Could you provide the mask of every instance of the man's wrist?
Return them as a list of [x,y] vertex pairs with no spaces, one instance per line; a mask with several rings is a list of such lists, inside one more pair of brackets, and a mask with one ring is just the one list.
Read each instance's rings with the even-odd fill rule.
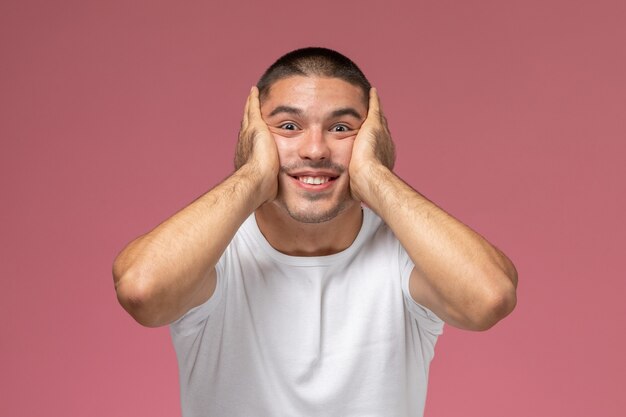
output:
[[259,164],[252,160],[247,162],[237,170],[235,174],[239,180],[244,181],[249,185],[249,196],[251,197],[254,211],[263,204],[271,200],[275,197],[277,190],[277,173],[275,173],[270,169],[265,169]]
[[384,191],[387,187],[386,183],[390,180],[390,176],[394,175],[388,168],[378,161],[365,164],[356,169],[352,178],[351,184],[353,192],[356,198],[363,202],[376,211],[381,199],[380,196],[384,194]]

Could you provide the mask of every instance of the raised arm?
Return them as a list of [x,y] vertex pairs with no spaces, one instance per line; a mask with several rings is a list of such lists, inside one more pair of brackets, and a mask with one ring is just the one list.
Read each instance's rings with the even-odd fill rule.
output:
[[235,159],[237,171],[220,184],[162,223],[153,230],[131,242],[114,260],[113,275],[118,299],[121,305],[142,325],[153,327],[167,324],[177,319],[191,308],[201,304],[210,298],[216,287],[215,265],[239,227],[252,212],[262,204],[273,199],[277,191],[278,157],[274,140],[261,117],[257,88],[253,87],[246,103]]
[[389,132],[380,108],[376,91],[372,88],[368,116],[355,140],[350,166],[351,188],[356,198],[363,201],[384,219],[393,231],[415,264],[410,279],[410,292],[414,300],[431,310],[446,322],[457,327],[472,330],[485,330],[510,313],[516,304],[517,273],[511,261],[500,251],[471,229],[438,207],[405,183],[383,164],[388,155],[387,149],[393,149]]

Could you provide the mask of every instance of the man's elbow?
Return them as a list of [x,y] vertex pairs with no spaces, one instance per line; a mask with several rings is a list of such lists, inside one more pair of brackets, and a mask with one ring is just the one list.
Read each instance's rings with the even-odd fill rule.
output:
[[162,319],[158,305],[159,303],[155,302],[155,291],[146,279],[143,279],[139,276],[133,275],[130,271],[121,276],[114,276],[115,280],[115,287],[117,298],[121,306],[140,324],[147,327],[158,327],[168,323]]
[[485,296],[478,313],[474,317],[471,324],[471,330],[480,331],[488,330],[501,320],[510,314],[514,309],[517,303],[516,286],[516,282],[509,281],[499,286],[497,289],[491,289]]

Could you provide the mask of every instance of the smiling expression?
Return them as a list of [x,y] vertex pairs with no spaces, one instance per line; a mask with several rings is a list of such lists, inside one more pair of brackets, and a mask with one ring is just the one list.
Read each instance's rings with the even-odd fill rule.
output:
[[293,76],[275,82],[261,106],[262,115],[276,141],[281,167],[278,178],[278,194],[274,203],[286,210],[293,219],[307,223],[317,223],[330,220],[349,207],[357,204],[350,194],[348,170],[354,139],[367,114],[366,101],[360,88],[337,78]]

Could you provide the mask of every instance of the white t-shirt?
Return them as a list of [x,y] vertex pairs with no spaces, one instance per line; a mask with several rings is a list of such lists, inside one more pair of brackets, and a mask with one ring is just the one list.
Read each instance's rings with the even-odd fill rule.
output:
[[214,295],[205,303],[191,310],[170,326],[179,365],[183,417],[293,417],[308,416],[367,417],[422,416],[425,402],[429,364],[434,354],[435,343],[444,323],[430,311],[414,302],[408,293],[408,279],[414,265],[392,232],[371,210],[364,208],[363,225],[351,247],[339,253],[320,257],[298,257],[288,256],[273,249],[261,233],[253,214],[245,221],[216,266],[218,281]]

